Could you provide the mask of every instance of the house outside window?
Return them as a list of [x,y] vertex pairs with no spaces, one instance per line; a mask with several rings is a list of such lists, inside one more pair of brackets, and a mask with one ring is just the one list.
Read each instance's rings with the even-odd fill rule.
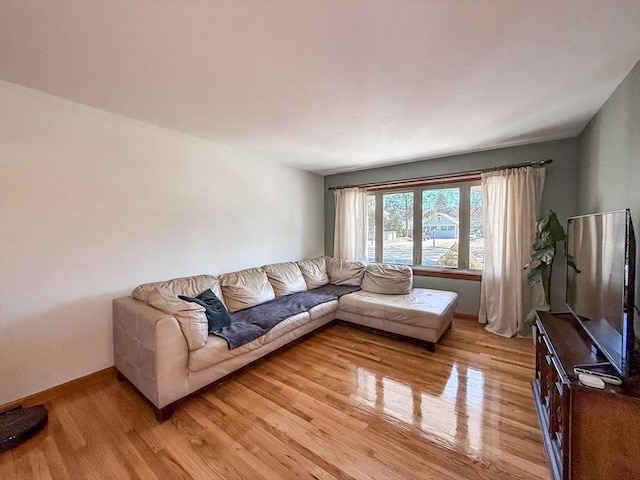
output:
[[412,265],[416,271],[432,272],[453,271],[480,272],[483,267],[484,243],[482,221],[482,195],[479,178],[471,179],[465,178],[458,181],[449,179],[445,182],[413,185],[409,188],[396,187],[392,188],[377,187],[368,195],[368,232],[367,259],[372,262]]

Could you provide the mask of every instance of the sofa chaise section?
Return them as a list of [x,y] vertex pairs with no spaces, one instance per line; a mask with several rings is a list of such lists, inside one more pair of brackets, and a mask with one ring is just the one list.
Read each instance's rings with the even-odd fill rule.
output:
[[457,305],[458,295],[454,292],[443,291],[419,288],[414,288],[407,294],[391,295],[361,290],[345,296],[341,298],[337,318],[341,320],[386,332],[424,341],[428,350],[434,352],[436,343],[440,338],[451,326],[454,311]]

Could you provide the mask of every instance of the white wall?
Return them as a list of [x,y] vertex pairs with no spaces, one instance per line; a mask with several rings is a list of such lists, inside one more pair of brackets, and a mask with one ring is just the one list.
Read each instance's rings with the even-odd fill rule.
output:
[[139,283],[201,273],[216,274],[278,261],[293,260],[323,254],[323,177],[257,159],[223,147],[4,82],[0,82],[0,405],[113,365],[111,299],[128,293]]

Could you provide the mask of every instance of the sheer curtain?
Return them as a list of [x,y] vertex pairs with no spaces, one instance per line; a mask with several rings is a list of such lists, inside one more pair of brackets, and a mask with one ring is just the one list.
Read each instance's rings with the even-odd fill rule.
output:
[[540,304],[544,296],[541,286],[529,287],[526,280],[527,274],[523,267],[528,263],[532,244],[535,234],[535,225],[539,210],[540,201],[544,184],[545,172],[544,168],[527,168],[509,169],[482,174],[484,246],[484,267],[482,276],[479,321],[487,324],[485,329],[496,334],[509,337],[516,335],[530,336],[530,328],[524,324],[524,318],[531,309]]
[[334,257],[341,258],[346,260],[366,262],[367,223],[367,210],[366,206],[367,198],[366,190],[359,188],[346,188],[334,190],[335,207]]

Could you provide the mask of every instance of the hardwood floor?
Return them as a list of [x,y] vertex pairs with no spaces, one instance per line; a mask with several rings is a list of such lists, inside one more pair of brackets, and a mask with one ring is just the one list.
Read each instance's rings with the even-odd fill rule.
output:
[[338,324],[182,404],[170,420],[158,425],[151,409],[127,382],[118,382],[111,373],[89,384],[56,396],[45,403],[49,411],[49,424],[37,436],[15,449],[0,454],[0,479],[268,479],[488,479],[549,479],[529,383],[535,370],[532,339],[505,339],[485,332],[477,322],[455,319],[453,327],[433,354],[413,344]]

